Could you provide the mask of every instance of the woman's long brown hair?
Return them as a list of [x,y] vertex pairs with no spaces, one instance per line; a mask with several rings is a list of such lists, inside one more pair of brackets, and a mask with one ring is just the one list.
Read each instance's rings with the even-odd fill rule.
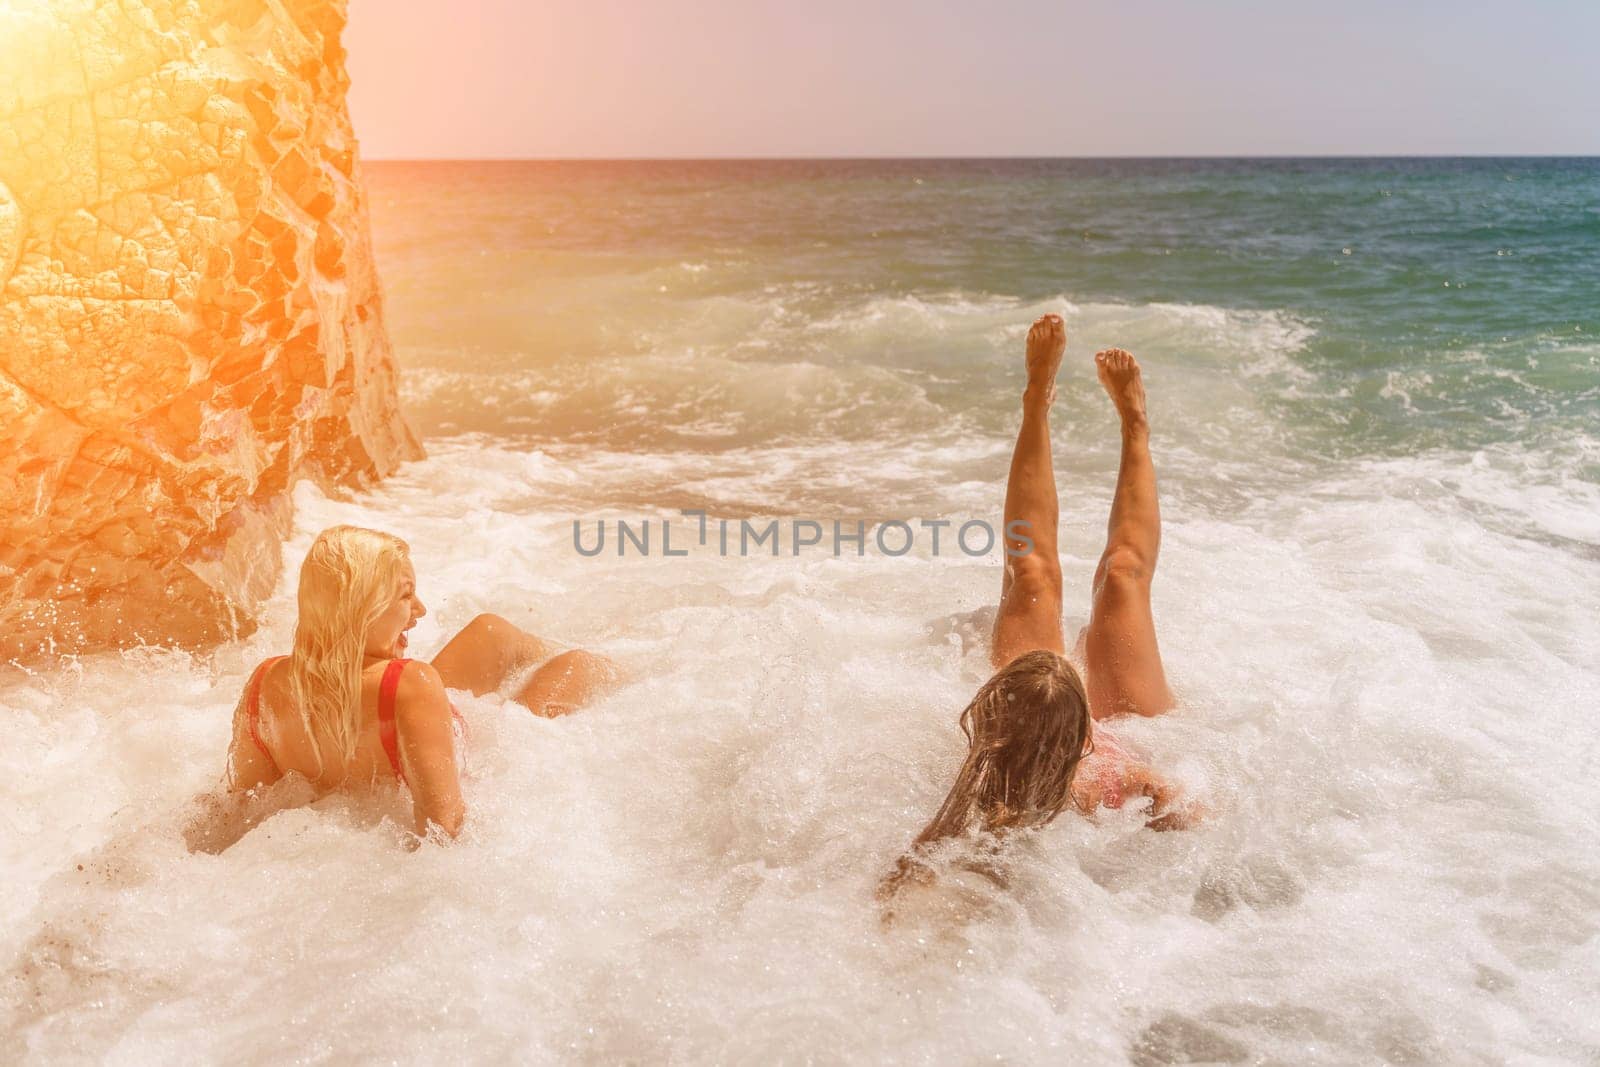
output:
[[880,887],[880,897],[890,897],[913,871],[921,867],[918,854],[934,843],[963,834],[976,819],[984,830],[995,833],[1047,824],[1071,801],[1071,784],[1078,765],[1090,746],[1091,727],[1086,690],[1076,670],[1061,656],[1045,649],[1024,654],[997,672],[983,685],[963,712],[960,721],[970,749],[945,800]]

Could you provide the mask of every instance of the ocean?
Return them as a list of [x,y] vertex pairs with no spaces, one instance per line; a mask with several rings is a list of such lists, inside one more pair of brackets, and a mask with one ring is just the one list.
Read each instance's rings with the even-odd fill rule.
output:
[[[183,832],[196,796],[221,777],[232,706],[251,666],[289,645],[293,565],[256,635],[206,655],[144,649],[0,677],[7,736],[0,750],[0,1041],[22,1061],[529,1061],[723,1063],[1597,1062],[1600,1054],[1600,461],[1600,159],[774,161],[367,164],[374,238],[405,405],[430,454],[371,491],[330,497],[302,484],[289,559],[334,521],[380,526],[410,540],[427,615],[411,646],[425,656],[477,612],[495,611],[547,638],[608,652],[635,681],[579,716],[540,721],[500,696],[457,699],[472,727],[468,830],[454,846],[405,851],[394,815],[335,799],[279,812],[222,853],[190,852]],[[1144,364],[1165,525],[1153,607],[1178,710],[1118,732],[1211,812],[1198,830],[1156,835],[1131,811],[1065,817],[1011,850],[1009,890],[989,886],[968,918],[880,925],[873,886],[940,802],[965,749],[956,717],[988,672],[982,636],[1000,587],[1000,555],[933,546],[924,523],[998,522],[1030,321],[1047,311],[1064,315],[1070,338],[1053,421],[1069,636],[1084,621],[1117,463],[1116,423],[1090,364],[1097,348],[1126,347]],[[779,548],[717,545],[717,524],[776,523]],[[616,522],[654,529],[650,552],[616,542]],[[903,554],[874,536],[896,520],[916,535]],[[826,531],[814,547],[790,536],[807,521]],[[869,533],[836,551],[832,524]]]

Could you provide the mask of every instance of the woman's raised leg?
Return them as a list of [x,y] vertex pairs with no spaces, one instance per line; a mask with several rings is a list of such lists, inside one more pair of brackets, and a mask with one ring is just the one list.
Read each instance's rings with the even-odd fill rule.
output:
[[446,688],[470,690],[475,696],[497,690],[513,672],[549,656],[553,650],[544,642],[497,615],[483,614],[472,619],[432,660]]
[[1055,378],[1066,345],[1065,325],[1058,315],[1041,316],[1030,329],[1026,344],[1027,385],[1022,400],[1022,418],[1009,472],[1004,508],[1006,557],[1000,602],[991,644],[991,663],[997,670],[1023,654],[1038,649],[1064,653],[1061,619],[1062,588],[1057,543],[1059,508],[1050,442],[1049,412],[1055,397]]
[[1149,451],[1146,397],[1139,365],[1130,352],[1111,348],[1096,355],[1097,372],[1121,419],[1121,461],[1108,524],[1107,542],[1094,578],[1091,620],[1083,639],[1091,714],[1097,719],[1124,713],[1154,716],[1171,708],[1174,701],[1164,675],[1151,609],[1150,589],[1160,544],[1160,516],[1154,468]]
[[487,614],[476,616],[432,661],[447,688],[469,690],[477,696],[500,688],[511,674],[535,662],[545,660],[513,697],[540,716],[552,717],[568,713],[613,689],[622,678],[621,670],[608,658],[579,648],[553,655],[553,647],[497,615]]
[[556,717],[576,711],[585,704],[604,695],[616,687],[622,679],[621,671],[614,662],[603,656],[580,648],[556,655],[538,669],[517,693],[515,699],[542,717]]

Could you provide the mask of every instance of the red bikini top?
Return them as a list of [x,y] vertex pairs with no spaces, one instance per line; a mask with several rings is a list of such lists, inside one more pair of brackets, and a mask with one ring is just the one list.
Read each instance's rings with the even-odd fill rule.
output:
[[[401,676],[410,659],[395,659],[388,662],[380,682],[378,705],[378,716],[380,740],[396,777],[404,785],[407,780],[401,765],[395,722],[395,699]],[[253,741],[281,776],[281,771],[259,733],[260,701],[260,689],[263,677],[274,665],[289,657],[280,656],[267,659],[257,670],[250,681],[246,706],[248,730]],[[452,704],[450,713],[458,726],[464,726],[463,718]]]

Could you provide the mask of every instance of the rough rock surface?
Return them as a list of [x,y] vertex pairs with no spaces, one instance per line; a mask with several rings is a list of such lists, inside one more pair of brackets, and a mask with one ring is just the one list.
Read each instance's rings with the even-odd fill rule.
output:
[[8,0],[0,5],[0,660],[141,643],[197,645],[248,629],[253,611],[279,578],[292,482],[307,473],[327,483],[362,484],[421,452],[396,405],[395,369],[383,323],[353,134],[345,105],[344,0]]

